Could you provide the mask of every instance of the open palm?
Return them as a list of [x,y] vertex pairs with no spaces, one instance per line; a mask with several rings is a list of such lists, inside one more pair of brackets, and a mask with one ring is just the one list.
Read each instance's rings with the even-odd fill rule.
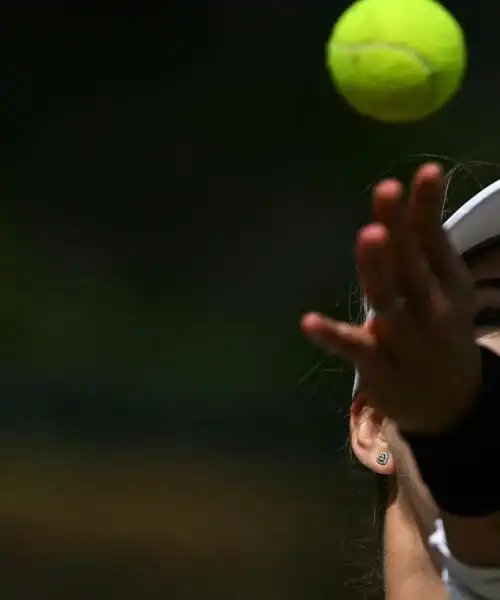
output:
[[404,189],[397,180],[384,180],[373,189],[374,222],[360,230],[356,243],[356,255],[360,284],[373,311],[362,326],[340,322],[316,313],[305,314],[301,323],[302,329],[315,343],[353,363],[359,372],[363,390],[370,394],[370,401],[405,430],[415,432],[441,431],[456,421],[472,401],[480,380],[480,354],[474,339],[474,292],[472,282],[464,263],[455,253],[440,223],[444,184],[443,172],[439,165],[430,162],[420,167],[414,176],[408,201],[404,203]]

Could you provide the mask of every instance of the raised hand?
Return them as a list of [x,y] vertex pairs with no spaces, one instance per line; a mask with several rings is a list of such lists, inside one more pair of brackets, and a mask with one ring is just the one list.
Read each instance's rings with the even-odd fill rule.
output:
[[360,283],[373,310],[365,324],[361,326],[340,322],[316,313],[305,314],[301,323],[302,329],[314,342],[354,364],[359,372],[362,390],[370,395],[370,402],[406,431],[427,433],[444,431],[456,422],[472,402],[480,383],[480,354],[474,338],[474,291],[472,281],[463,262],[455,253],[440,223],[443,191],[443,173],[439,165],[429,162],[418,169],[413,180],[408,201],[403,202],[404,190],[397,180],[384,180],[375,187],[373,193],[374,222],[360,230],[356,243],[356,254]]

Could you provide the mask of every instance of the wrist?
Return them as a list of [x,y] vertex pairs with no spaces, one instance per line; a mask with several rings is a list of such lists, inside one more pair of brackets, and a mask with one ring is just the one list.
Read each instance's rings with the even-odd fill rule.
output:
[[484,516],[500,510],[500,490],[497,490],[496,479],[490,475],[497,467],[497,431],[500,420],[500,357],[486,348],[481,347],[479,351],[481,363],[480,384],[466,408],[454,422],[450,422],[440,431],[428,433],[400,431],[412,450],[423,479],[439,507],[444,511],[457,516]]

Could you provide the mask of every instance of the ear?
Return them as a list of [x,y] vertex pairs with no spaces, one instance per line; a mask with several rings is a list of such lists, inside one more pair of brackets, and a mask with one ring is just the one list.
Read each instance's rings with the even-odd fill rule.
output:
[[[379,413],[369,404],[368,399],[361,391],[354,398],[351,408],[350,423],[351,443],[351,447],[358,460],[364,465],[376,473],[383,475],[391,475],[395,473],[395,468],[394,459],[390,451],[388,443],[383,431],[383,424],[384,420],[383,416]],[[382,457],[388,460],[383,465],[380,460]]]

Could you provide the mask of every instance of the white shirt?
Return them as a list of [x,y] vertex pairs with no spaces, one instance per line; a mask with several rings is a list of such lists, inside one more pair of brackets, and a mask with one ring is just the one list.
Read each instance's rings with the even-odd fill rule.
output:
[[500,600],[500,568],[476,568],[465,565],[456,560],[451,554],[447,545],[445,532],[441,521],[437,521],[435,531],[429,539],[430,545],[437,549],[441,557],[443,567],[442,578],[448,589],[451,600]]

